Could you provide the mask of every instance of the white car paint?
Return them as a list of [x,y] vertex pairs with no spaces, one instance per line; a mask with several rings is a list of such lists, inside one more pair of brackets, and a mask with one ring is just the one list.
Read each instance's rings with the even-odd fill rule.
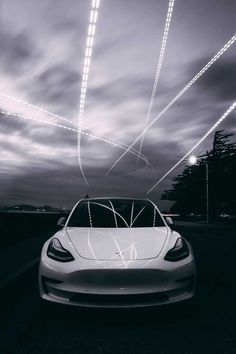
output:
[[[191,246],[186,240],[189,250],[189,255],[185,258],[174,262],[165,260],[166,253],[173,248],[180,235],[171,229],[163,220],[164,226],[156,227],[113,228],[69,227],[67,222],[75,209],[73,209],[64,228],[58,232],[44,244],[41,255],[39,274],[39,284],[40,296],[45,300],[65,304],[77,306],[102,307],[131,307],[160,305],[189,299],[193,297],[195,292],[195,263]],[[69,262],[61,262],[48,257],[47,252],[49,244],[53,238],[57,238],[63,247],[73,256],[74,260]]]
[[85,228],[67,227],[66,232],[73,245],[80,256],[87,259],[106,260],[118,260],[122,256],[125,260],[140,259],[148,259],[157,257],[161,251],[166,240],[168,232],[167,227],[153,228],[119,228],[115,229],[105,228]]

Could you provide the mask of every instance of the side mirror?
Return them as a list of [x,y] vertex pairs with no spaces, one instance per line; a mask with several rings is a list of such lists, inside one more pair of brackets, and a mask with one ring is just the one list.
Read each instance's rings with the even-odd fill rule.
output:
[[59,218],[59,220],[57,222],[57,226],[61,226],[61,227],[65,226],[66,218],[67,217],[63,217]]
[[172,225],[173,225],[173,221],[171,217],[166,217],[165,219],[167,223],[169,226]]

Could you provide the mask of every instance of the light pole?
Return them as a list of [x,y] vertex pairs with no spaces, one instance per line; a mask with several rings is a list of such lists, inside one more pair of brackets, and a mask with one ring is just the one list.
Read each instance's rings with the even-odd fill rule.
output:
[[206,222],[208,225],[209,221],[209,171],[208,162],[205,162],[206,174]]
[[[209,169],[208,162],[205,162],[205,172],[206,190],[206,222],[208,225],[209,221]],[[198,157],[195,155],[190,155],[188,159],[188,164],[192,166],[197,164],[198,160]]]

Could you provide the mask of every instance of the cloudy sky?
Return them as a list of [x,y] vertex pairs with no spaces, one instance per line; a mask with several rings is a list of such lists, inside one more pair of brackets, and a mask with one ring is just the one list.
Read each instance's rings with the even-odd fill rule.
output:
[[[47,121],[75,128],[78,120],[80,90],[91,0],[1,0],[0,5],[0,177],[0,204],[29,203],[36,205],[45,204],[69,207],[87,193],[91,196],[129,196],[142,197],[148,189],[182,157],[228,108],[236,98],[236,44],[232,45],[224,54],[145,135],[142,152],[153,167],[146,166],[145,162],[128,153],[107,177],[106,172],[122,153],[122,149],[87,135],[82,135],[81,156],[84,170],[90,186],[85,185],[78,165],[76,132],[43,123]],[[87,133],[129,146],[143,129],[159,56],[169,0],[101,0],[91,63],[82,130]],[[236,0],[176,0],[161,73],[151,116],[152,120],[169,102],[225,44],[236,33]],[[149,195],[153,200],[158,201],[163,191],[171,186],[171,179],[184,168],[182,164]],[[235,110],[220,127],[226,131],[236,133],[236,115]],[[65,121],[11,99],[8,95],[70,120]],[[197,149],[200,154],[211,147],[212,139],[212,135]],[[17,117],[12,114],[23,115],[40,121]],[[166,208],[168,202],[161,201],[159,206]]]

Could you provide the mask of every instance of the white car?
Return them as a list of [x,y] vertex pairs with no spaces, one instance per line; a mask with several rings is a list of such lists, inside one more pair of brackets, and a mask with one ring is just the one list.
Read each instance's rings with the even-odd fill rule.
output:
[[39,282],[40,296],[45,300],[65,304],[92,307],[140,307],[167,304],[193,298],[195,290],[195,265],[193,253],[190,244],[176,232],[167,225],[172,223],[170,218],[164,219],[154,204],[149,200],[121,198],[94,198],[80,200],[72,210],[66,222],[64,218],[59,220],[59,224],[64,227],[59,231],[44,244],[42,251],[39,272]]

